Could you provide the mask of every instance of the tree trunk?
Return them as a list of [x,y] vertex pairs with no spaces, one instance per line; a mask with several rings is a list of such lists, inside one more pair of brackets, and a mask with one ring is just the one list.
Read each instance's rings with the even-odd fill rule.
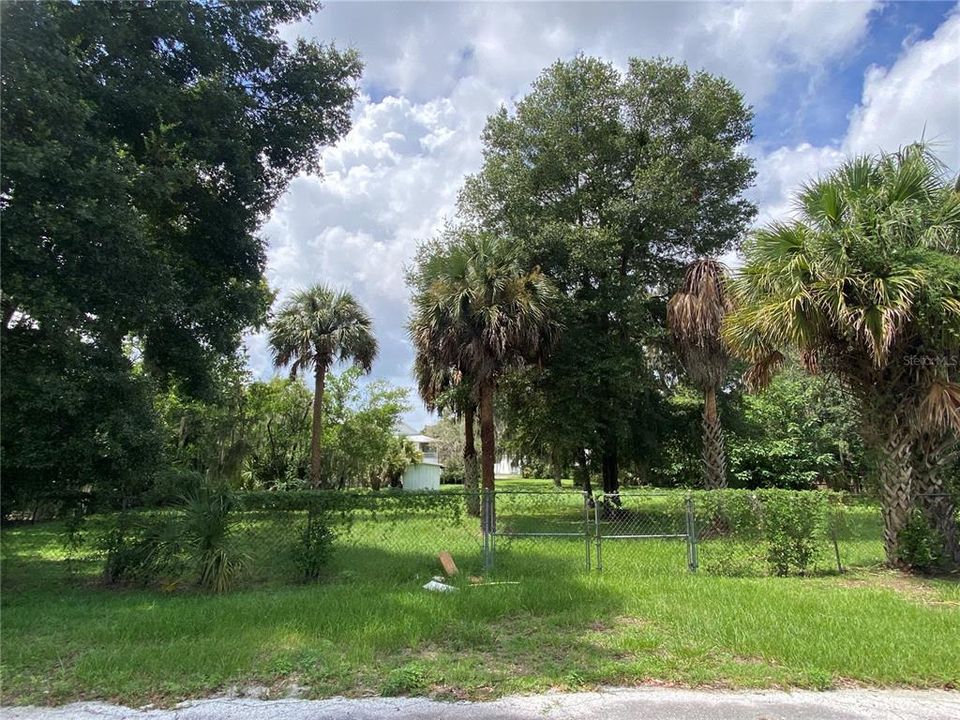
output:
[[313,416],[311,438],[310,481],[312,488],[319,488],[321,484],[321,451],[322,429],[322,413],[326,366],[318,361],[315,372],[315,389],[313,403]]
[[554,485],[558,488],[562,487],[562,467],[560,459],[560,453],[557,447],[553,446],[551,449],[551,467]]
[[908,522],[913,508],[912,497],[912,482],[913,470],[911,461],[912,435],[905,425],[897,423],[879,450],[880,460],[879,468],[881,501],[884,524],[884,541],[887,560],[892,566],[899,567],[903,565],[898,554],[899,534]]
[[468,514],[479,518],[480,512],[479,477],[479,466],[475,444],[474,429],[475,407],[471,406],[464,411],[464,448],[463,452],[464,472],[464,488],[466,496],[466,505]]
[[576,464],[577,470],[577,482],[580,488],[590,497],[592,497],[592,488],[590,478],[590,472],[586,449],[581,447],[577,451],[577,460]]
[[601,463],[603,494],[616,505],[620,505],[619,492],[619,471],[617,439],[613,431],[608,431],[605,440]]
[[485,495],[490,495],[490,503],[483,503],[484,511],[481,521],[483,528],[488,532],[493,532],[495,528],[495,516],[493,492],[495,488],[494,469],[496,459],[493,399],[493,384],[487,381],[480,387],[480,420],[482,487]]
[[717,410],[716,389],[712,387],[705,389],[705,399],[702,424],[703,432],[703,448],[702,453],[704,480],[704,488],[709,489],[718,489],[727,487],[725,468],[725,454],[722,430]]
[[949,570],[960,567],[960,531],[956,517],[956,505],[944,482],[943,472],[954,459],[953,451],[957,444],[957,437],[943,436],[937,438],[926,433],[915,445],[913,471],[913,487],[916,504],[920,509],[928,523],[939,535],[943,542],[943,559]]

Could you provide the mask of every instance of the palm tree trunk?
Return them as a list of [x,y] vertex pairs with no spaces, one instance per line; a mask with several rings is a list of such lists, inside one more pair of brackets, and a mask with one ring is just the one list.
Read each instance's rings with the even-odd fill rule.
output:
[[481,384],[480,393],[480,420],[482,487],[485,495],[491,495],[490,502],[483,504],[484,514],[481,520],[482,526],[487,532],[493,532],[495,528],[495,514],[493,492],[495,488],[494,469],[496,455],[493,402],[493,385],[489,382]]
[[879,450],[880,460],[879,464],[880,492],[884,525],[884,540],[886,556],[890,565],[898,567],[902,565],[898,554],[899,534],[908,522],[913,508],[912,485],[913,468],[911,462],[912,434],[904,424],[896,423],[894,427]]
[[321,487],[321,451],[322,429],[322,414],[326,367],[323,363],[317,363],[315,373],[315,388],[313,404],[313,416],[311,438],[310,481],[312,487],[317,488]]
[[479,477],[479,466],[475,444],[474,429],[474,423],[476,408],[471,404],[464,412],[464,448],[463,452],[464,470],[464,488],[466,495],[466,505],[468,514],[478,518],[480,514]]
[[718,489],[727,487],[725,468],[725,455],[722,429],[717,411],[716,388],[710,387],[704,391],[705,399],[702,424],[703,432],[703,449],[702,454],[704,478],[704,488],[709,489]]

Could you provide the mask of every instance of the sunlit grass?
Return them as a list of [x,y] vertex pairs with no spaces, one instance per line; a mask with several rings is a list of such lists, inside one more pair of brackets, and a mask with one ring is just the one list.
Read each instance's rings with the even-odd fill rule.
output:
[[[954,581],[910,579],[881,569],[876,509],[868,506],[853,517],[859,525],[841,545],[846,574],[837,574],[828,554],[813,577],[724,577],[688,573],[683,540],[613,541],[604,544],[604,572],[585,571],[586,544],[577,538],[500,540],[493,579],[520,583],[471,587],[464,580],[458,593],[430,594],[420,587],[438,569],[436,552],[449,548],[466,575],[481,572],[477,520],[465,517],[456,527],[423,520],[368,527],[357,524],[343,537],[326,581],[309,585],[290,584],[281,559],[250,586],[218,597],[181,589],[173,592],[104,588],[98,581],[99,563],[92,559],[77,564],[69,577],[59,561],[61,536],[54,524],[3,530],[2,665],[4,702],[61,702],[82,697],[134,703],[177,700],[234,686],[262,685],[278,696],[296,684],[312,695],[386,693],[486,698],[504,693],[655,681],[737,687],[803,686],[820,688],[846,682],[952,687],[960,683],[960,588]],[[560,526],[575,527],[580,506],[557,500],[543,512]],[[269,553],[264,543],[252,543],[249,553]],[[701,562],[709,560],[711,543],[702,543]],[[267,521],[250,516],[246,532]],[[498,508],[509,521],[509,504]]]

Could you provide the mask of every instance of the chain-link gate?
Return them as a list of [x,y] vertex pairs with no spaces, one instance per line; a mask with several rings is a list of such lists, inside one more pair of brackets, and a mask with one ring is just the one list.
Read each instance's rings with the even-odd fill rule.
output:
[[[598,495],[577,491],[548,491],[499,491],[485,493],[484,500],[483,560],[485,569],[507,566],[515,571],[525,566],[532,571],[546,560],[573,560],[578,553],[585,570],[603,570],[605,562],[612,566],[653,561],[666,563],[675,562],[676,556],[671,544],[682,540],[686,546],[686,566],[691,573],[698,567],[696,533],[692,498],[679,498],[675,493],[626,492]],[[656,552],[643,552],[643,542],[656,543]]]
[[[692,497],[683,498],[682,506],[678,506],[678,499],[675,494],[640,492],[618,492],[598,496],[593,505],[594,538],[597,570],[604,570],[605,544],[608,549],[606,556],[611,557],[610,548],[619,548],[613,556],[618,560],[618,564],[642,562],[645,556],[637,544],[646,541],[684,541],[686,547],[687,567],[690,572],[696,572],[698,564],[697,555],[696,530]],[[625,543],[629,549],[621,549]]]

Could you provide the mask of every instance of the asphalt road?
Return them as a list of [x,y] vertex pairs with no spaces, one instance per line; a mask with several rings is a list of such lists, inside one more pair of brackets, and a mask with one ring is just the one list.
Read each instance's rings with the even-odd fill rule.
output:
[[312,701],[298,699],[264,700],[241,698],[214,698],[188,702],[171,709],[133,709],[100,703],[80,703],[53,708],[37,707],[0,707],[0,716],[6,720],[382,720],[391,718],[417,720],[526,720],[555,719],[592,720],[842,720],[960,720],[960,692],[892,690],[843,690],[823,692],[725,692],[647,688],[643,689],[616,689],[586,693],[560,693],[506,698],[487,703],[451,703],[409,698],[335,699]]

